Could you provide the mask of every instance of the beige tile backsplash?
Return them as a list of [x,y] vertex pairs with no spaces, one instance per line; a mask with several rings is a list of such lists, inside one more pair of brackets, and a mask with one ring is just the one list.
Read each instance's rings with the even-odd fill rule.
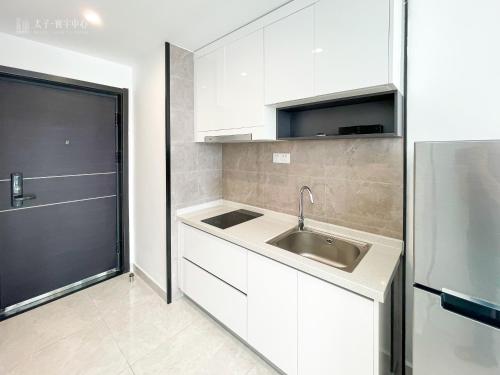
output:
[[[302,185],[309,185],[313,191],[315,202],[312,206],[308,201],[305,205],[305,215],[310,218],[401,239],[403,230],[403,141],[399,138],[388,138],[384,139],[362,139],[260,143],[224,144],[223,149],[222,165],[223,173],[222,186],[224,199],[248,204],[296,215],[298,211],[298,192]],[[273,164],[272,159],[273,152],[289,152],[291,156],[291,164]]]

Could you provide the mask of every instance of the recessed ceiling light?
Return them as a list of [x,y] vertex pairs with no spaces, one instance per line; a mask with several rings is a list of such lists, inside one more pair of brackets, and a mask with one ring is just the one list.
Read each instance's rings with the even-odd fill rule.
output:
[[242,72],[239,74],[243,77],[247,76],[249,74],[246,72]]
[[83,12],[83,14],[84,18],[91,24],[96,25],[100,25],[102,22],[100,15],[96,12],[92,10],[88,9]]

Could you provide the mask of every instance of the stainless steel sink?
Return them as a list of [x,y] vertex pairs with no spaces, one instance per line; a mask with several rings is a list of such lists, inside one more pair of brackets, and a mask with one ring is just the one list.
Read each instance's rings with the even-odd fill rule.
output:
[[347,272],[352,272],[369,250],[370,245],[365,243],[342,239],[323,233],[311,230],[307,228],[301,231],[297,228],[280,235],[267,242],[267,243],[316,261],[341,269]]

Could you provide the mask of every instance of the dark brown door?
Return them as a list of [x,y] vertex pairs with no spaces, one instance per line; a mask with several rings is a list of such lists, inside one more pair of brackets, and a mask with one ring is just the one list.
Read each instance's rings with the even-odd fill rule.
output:
[[[110,272],[118,267],[117,244],[117,190],[116,137],[115,114],[117,110],[117,98],[114,96],[9,78],[0,77],[0,314],[28,301],[33,301],[41,296],[80,281]],[[12,194],[12,173],[22,173],[23,194]],[[29,196],[33,193],[37,198],[22,201]]]

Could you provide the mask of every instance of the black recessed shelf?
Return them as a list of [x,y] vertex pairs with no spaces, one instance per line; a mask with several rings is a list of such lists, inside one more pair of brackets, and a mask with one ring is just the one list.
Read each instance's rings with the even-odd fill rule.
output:
[[277,140],[308,140],[358,138],[375,138],[402,137],[398,111],[399,93],[395,90],[387,92],[339,99],[325,102],[281,108],[277,109]]

